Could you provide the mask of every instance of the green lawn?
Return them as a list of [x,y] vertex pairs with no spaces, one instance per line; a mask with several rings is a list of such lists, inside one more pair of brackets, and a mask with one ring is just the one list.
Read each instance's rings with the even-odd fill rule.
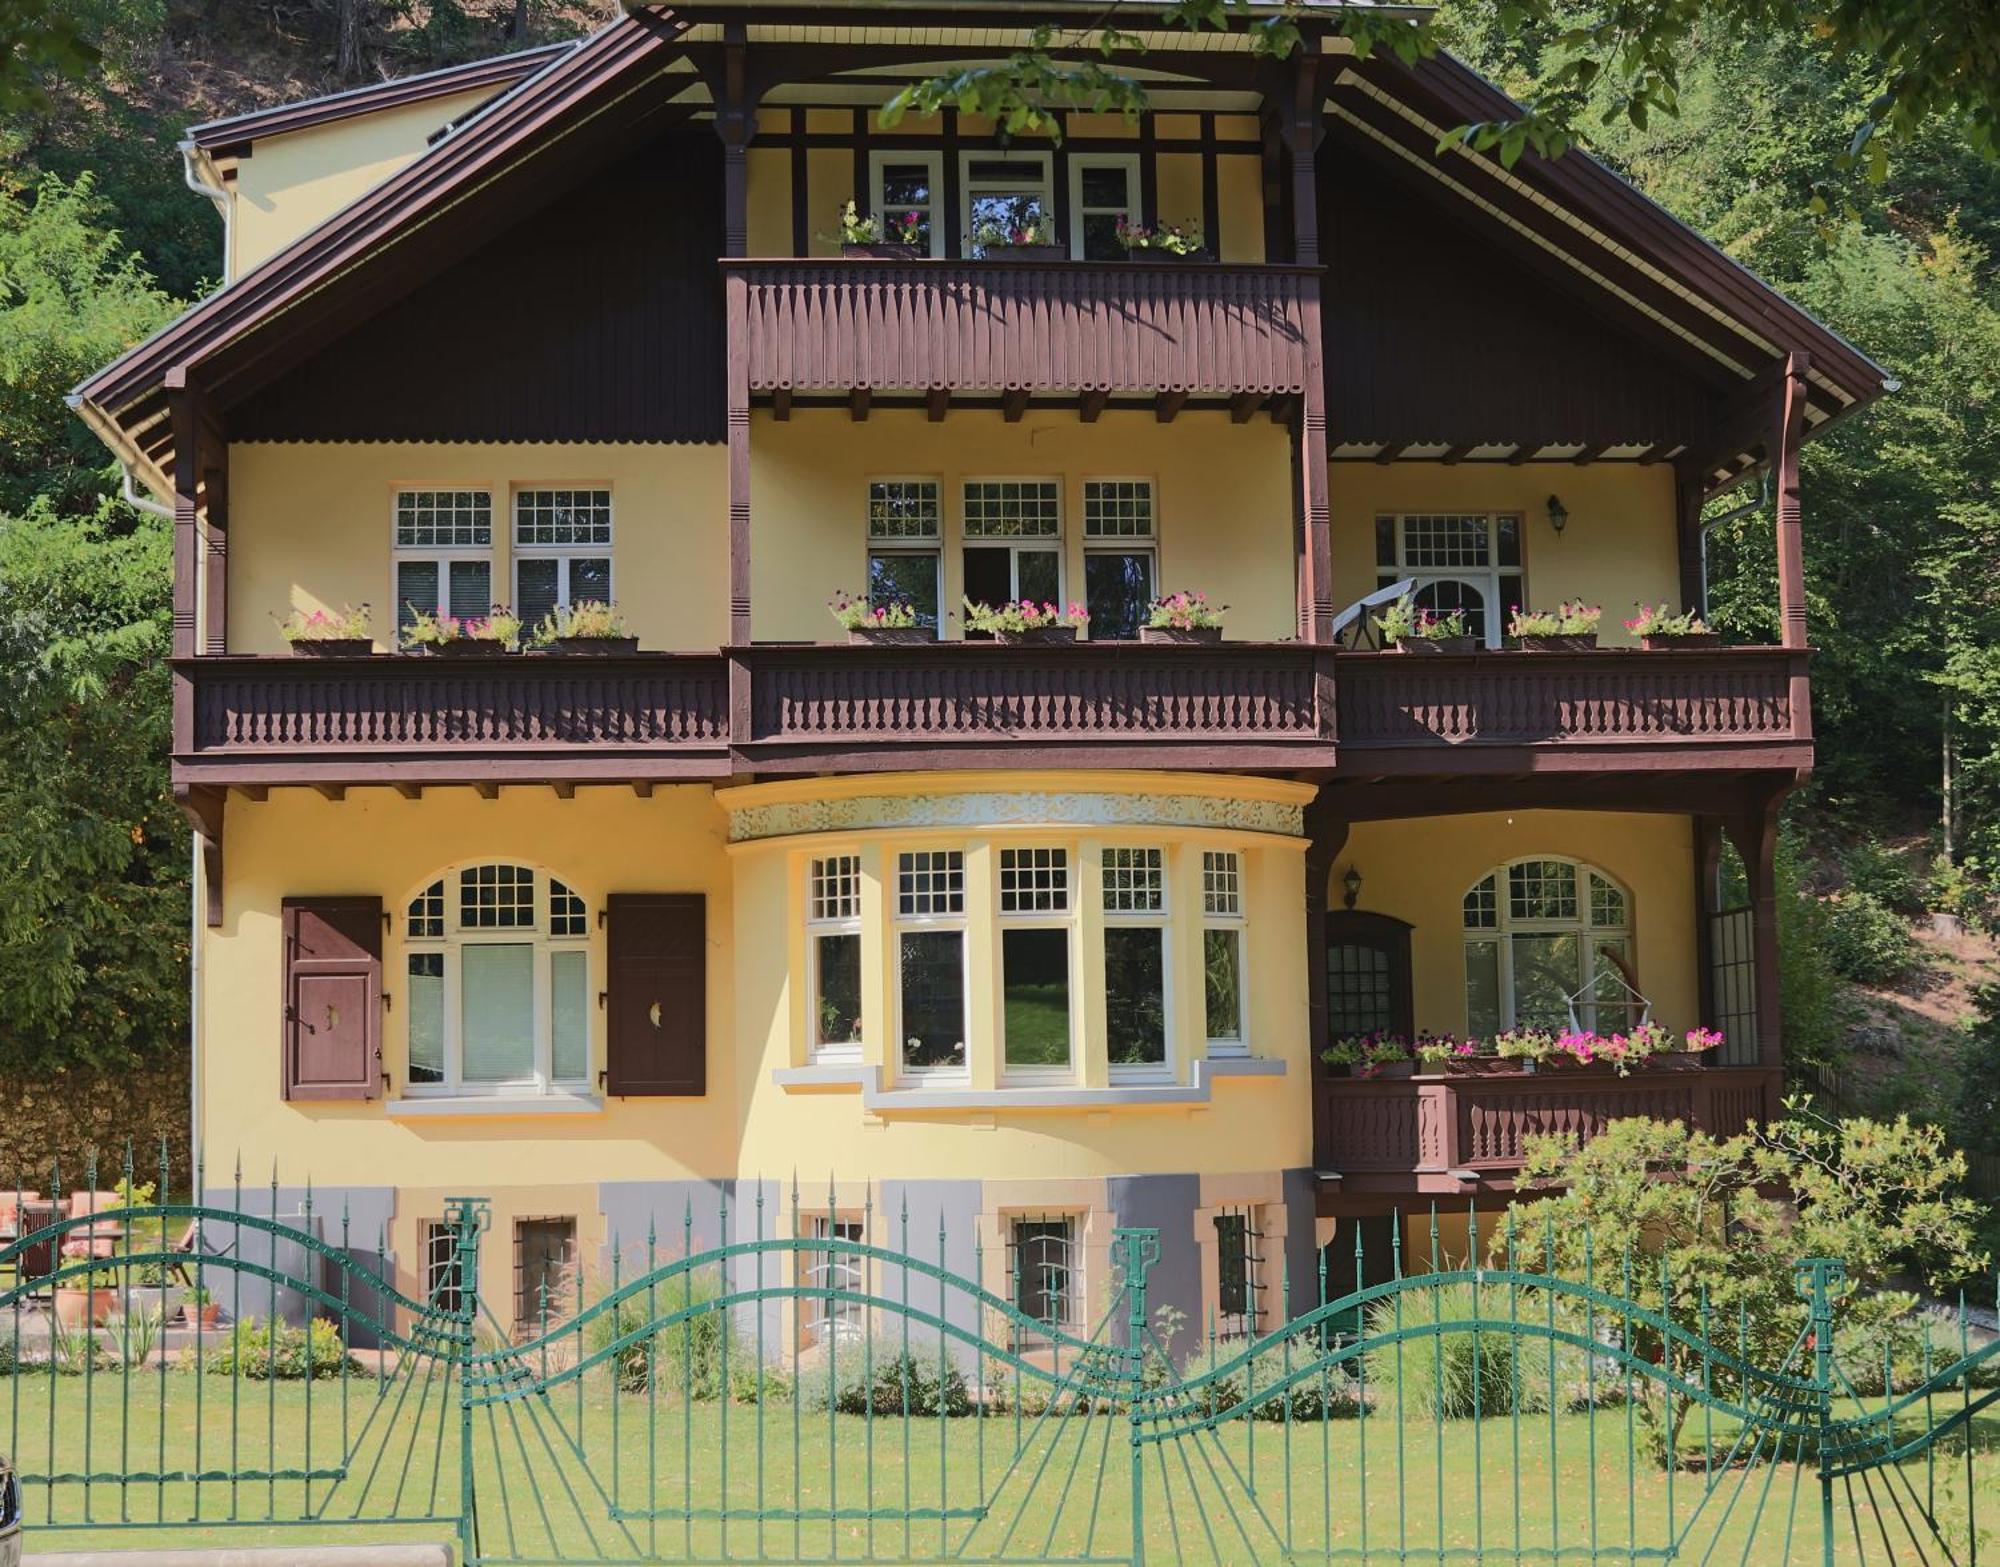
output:
[[[485,1552],[496,1559],[708,1561],[727,1558],[1065,1561],[1122,1558],[1129,1537],[1132,1473],[1123,1417],[903,1419],[822,1415],[785,1402],[723,1406],[609,1391],[595,1374],[579,1405],[574,1386],[477,1411],[471,1428]],[[1550,1545],[1620,1561],[1645,1560],[1683,1530],[1685,1561],[1809,1565],[1821,1561],[1818,1484],[1809,1470],[1761,1459],[1674,1474],[1629,1458],[1624,1411],[1424,1424],[1379,1416],[1289,1426],[1241,1423],[1148,1449],[1143,1467],[1148,1562],[1243,1563],[1301,1558],[1394,1562],[1547,1560]],[[26,1376],[0,1388],[0,1439],[26,1472],[46,1472],[51,1439],[67,1483],[24,1487],[31,1548],[443,1537],[450,1525],[333,1524],[332,1519],[454,1514],[459,1493],[460,1409],[442,1382],[324,1381],[307,1387],[149,1370],[131,1379]],[[1926,1500],[1944,1521],[1962,1563],[1968,1485],[2000,1499],[2000,1408],[1975,1420],[1971,1475],[1961,1449],[1855,1486],[1856,1519],[1840,1495],[1837,1561],[1943,1561],[1932,1541],[1919,1554],[1902,1523]],[[165,1536],[119,1524],[195,1518],[197,1486],[186,1480],[83,1484],[83,1474],[191,1472],[200,1466],[199,1524]],[[345,1479],[212,1478],[230,1472],[339,1467],[348,1452]],[[48,1520],[102,1528],[35,1538]],[[794,1480],[802,1507],[847,1515],[793,1521]],[[943,1503],[967,1516],[904,1520]],[[268,1524],[305,1515],[325,1520],[303,1531]],[[1983,1524],[2000,1528],[2000,1502],[1986,1500]]]

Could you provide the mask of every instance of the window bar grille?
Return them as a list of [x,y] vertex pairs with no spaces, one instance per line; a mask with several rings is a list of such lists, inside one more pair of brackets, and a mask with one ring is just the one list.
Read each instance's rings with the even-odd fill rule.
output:
[[1255,1338],[1261,1330],[1264,1308],[1262,1297],[1263,1241],[1255,1206],[1228,1207],[1215,1216],[1218,1291],[1216,1333],[1223,1340]]

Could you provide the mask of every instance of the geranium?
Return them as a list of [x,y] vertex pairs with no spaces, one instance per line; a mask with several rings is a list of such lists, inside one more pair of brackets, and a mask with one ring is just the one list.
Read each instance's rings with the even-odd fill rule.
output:
[[1588,606],[1578,601],[1565,601],[1552,611],[1523,610],[1518,606],[1514,606],[1507,633],[1514,637],[1559,635],[1570,636],[1595,634],[1601,621],[1602,609],[1598,606]]
[[533,646],[543,647],[565,639],[604,640],[626,637],[630,633],[621,612],[615,604],[593,600],[581,600],[571,605],[560,605],[537,626],[532,637]]
[[1132,223],[1122,214],[1116,222],[1116,239],[1127,250],[1154,249],[1181,256],[1197,254],[1202,248],[1204,234],[1198,221],[1178,225],[1162,223],[1150,228]]
[[1519,1059],[1538,1062],[1548,1059],[1555,1049],[1556,1035],[1551,1031],[1529,1027],[1518,1027],[1496,1035],[1493,1041],[1495,1052],[1502,1059]]
[[1723,1032],[1703,1027],[1688,1030],[1685,1036],[1685,1047],[1688,1051],[1697,1053],[1721,1047],[1726,1041]]
[[1481,1054],[1480,1040],[1470,1037],[1461,1039],[1449,1034],[1433,1034],[1426,1032],[1419,1034],[1414,1049],[1417,1059],[1430,1065],[1446,1065],[1476,1057]]
[[1442,613],[1428,608],[1417,608],[1412,595],[1406,594],[1389,606],[1385,613],[1374,620],[1384,641],[1397,642],[1412,639],[1437,640],[1468,635],[1465,612],[1461,609],[1453,609]]
[[990,634],[1000,632],[1014,633],[1060,626],[1079,628],[1087,625],[1090,617],[1085,605],[1072,601],[1066,608],[1048,600],[1040,603],[1025,598],[1017,601],[1006,601],[997,607],[965,600],[964,605],[966,626],[973,631]]
[[358,607],[344,606],[340,613],[318,608],[309,612],[295,610],[279,623],[281,634],[287,642],[350,640],[367,639],[371,634],[371,608],[365,603]]
[[1229,605],[1213,606],[1201,590],[1182,590],[1151,601],[1145,623],[1148,628],[1186,630],[1220,628]]
[[835,593],[826,603],[829,611],[844,629],[906,629],[919,625],[918,611],[912,602],[891,600],[878,603],[865,597],[849,595],[843,590]]
[[1705,634],[1710,630],[1695,611],[1671,612],[1665,604],[1657,605],[1639,605],[1637,615],[1622,622],[1626,629],[1637,636],[1669,637]]

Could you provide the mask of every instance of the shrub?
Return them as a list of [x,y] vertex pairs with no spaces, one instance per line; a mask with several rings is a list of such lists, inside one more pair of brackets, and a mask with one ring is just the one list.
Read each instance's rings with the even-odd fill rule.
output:
[[1925,889],[1925,902],[1929,908],[1958,918],[1971,928],[1984,929],[1990,914],[1989,889],[1966,867],[1940,854],[1933,859]]
[[227,1338],[201,1361],[203,1369],[211,1375],[239,1375],[254,1380],[321,1380],[339,1376],[344,1369],[358,1373],[360,1366],[347,1356],[333,1322],[315,1318],[305,1330],[284,1324],[259,1323],[255,1318],[246,1318],[232,1327]]
[[[1324,1364],[1320,1347],[1307,1337],[1292,1342],[1289,1367],[1283,1346],[1262,1352],[1250,1362],[1206,1381],[1189,1393],[1210,1416],[1230,1414],[1249,1400],[1248,1417],[1262,1421],[1316,1422],[1357,1416],[1364,1413],[1352,1361]],[[1190,1381],[1228,1364],[1233,1357],[1228,1346],[1216,1345],[1196,1352],[1183,1363],[1182,1378]],[[1299,1375],[1289,1388],[1280,1387],[1288,1375]]]
[[941,1357],[936,1347],[905,1350],[898,1340],[877,1339],[871,1346],[860,1342],[840,1342],[834,1355],[824,1355],[817,1365],[800,1373],[798,1393],[804,1407],[852,1415],[958,1417],[972,1414],[974,1406],[964,1375],[949,1350]]
[[1829,896],[1823,903],[1828,915],[1824,931],[1827,957],[1835,972],[1858,983],[1878,986],[1892,984],[1907,974],[1915,961],[1914,943],[1906,920],[1870,892],[1851,890]]
[[1919,883],[1903,856],[1871,839],[1863,839],[1846,849],[1841,856],[1841,867],[1847,891],[1864,894],[1890,909],[1907,916],[1920,913],[1925,905]]
[[[1473,1329],[1468,1325],[1481,1317],[1490,1321],[1510,1315],[1507,1287],[1490,1286],[1480,1290],[1476,1312],[1471,1284],[1428,1286],[1420,1283],[1370,1305],[1367,1330],[1371,1336],[1434,1327],[1439,1331],[1372,1346],[1365,1355],[1367,1377],[1376,1408],[1401,1406],[1407,1418],[1438,1419],[1546,1411],[1551,1393],[1547,1341],[1502,1329]],[[1583,1354],[1572,1347],[1557,1347],[1555,1383],[1556,1396],[1570,1403],[1564,1392],[1582,1380]],[[1532,1301],[1524,1290],[1512,1307],[1531,1326],[1546,1307],[1539,1295]]]

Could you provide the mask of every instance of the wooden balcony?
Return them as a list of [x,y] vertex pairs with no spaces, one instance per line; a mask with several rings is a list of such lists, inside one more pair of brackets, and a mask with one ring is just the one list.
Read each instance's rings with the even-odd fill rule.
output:
[[723,262],[733,288],[742,288],[749,390],[752,394],[918,392],[1009,394],[1142,393],[1254,400],[1303,394],[1311,369],[1319,280],[1318,269],[1287,266],[916,260],[829,259]]
[[1533,1074],[1495,1072],[1424,1075],[1400,1080],[1317,1077],[1314,1083],[1315,1166],[1324,1192],[1347,1198],[1367,1195],[1439,1197],[1511,1190],[1530,1136],[1561,1135],[1589,1141],[1617,1118],[1639,1116],[1680,1121],[1713,1133],[1728,1135],[1775,1109],[1776,1073],[1762,1067],[1696,1067],[1651,1062],[1627,1076],[1584,1068],[1548,1068]]
[[1810,765],[1811,736],[1805,653],[1774,647],[1740,647],[1698,653],[1621,649],[1574,653],[1495,652],[1459,657],[1390,652],[1342,655],[1337,661],[1338,733],[1345,761],[1359,771],[1438,774],[1560,770],[1781,768]]

